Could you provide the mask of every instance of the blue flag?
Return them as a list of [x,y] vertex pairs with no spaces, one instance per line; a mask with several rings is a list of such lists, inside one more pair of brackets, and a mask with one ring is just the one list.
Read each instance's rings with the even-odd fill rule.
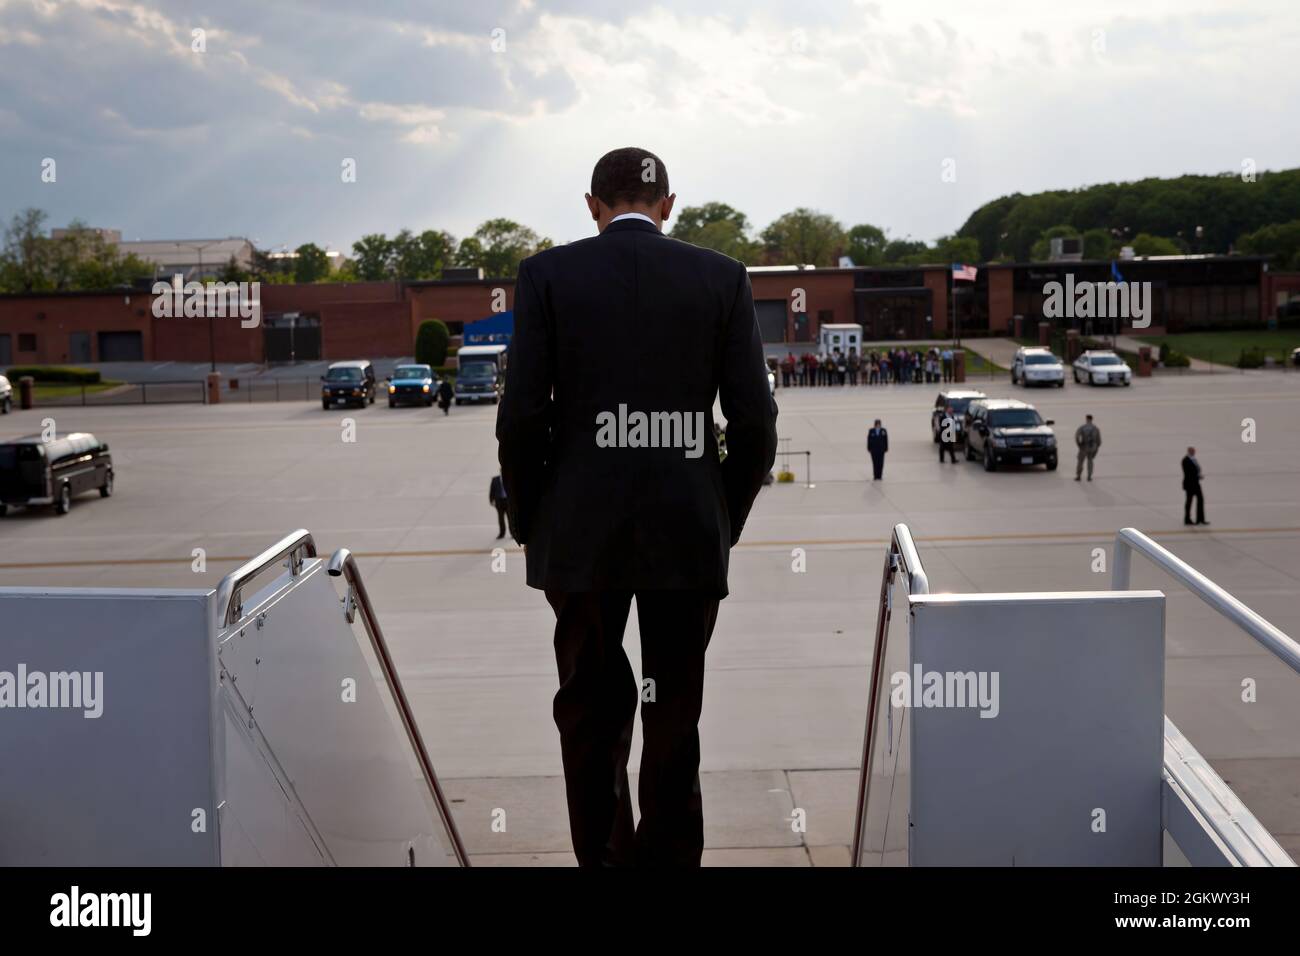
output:
[[1125,279],[1119,271],[1116,262],[1112,259],[1111,270],[1112,276],[1117,283],[1124,283]]

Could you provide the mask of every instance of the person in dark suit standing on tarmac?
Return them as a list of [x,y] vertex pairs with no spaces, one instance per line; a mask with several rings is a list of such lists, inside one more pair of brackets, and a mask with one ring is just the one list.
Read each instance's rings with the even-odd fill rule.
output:
[[872,460],[873,474],[873,480],[881,480],[883,475],[884,457],[888,450],[888,432],[882,425],[881,420],[876,419],[873,426],[869,431],[867,439],[867,449]]
[[[703,704],[705,655],[727,587],[729,557],[776,456],[776,415],[747,268],[733,258],[668,237],[661,229],[674,204],[663,161],[645,149],[625,148],[608,153],[595,164],[585,202],[599,234],[538,252],[518,266],[506,387],[499,406],[496,431],[512,532],[526,552],[527,585],[543,590],[556,616],[554,643],[560,686],[554,700],[574,853],[580,866],[699,866],[704,844],[698,724]],[[627,766],[639,702],[643,734],[639,782],[640,821],[634,825]],[[639,621],[643,683],[639,684],[621,644],[634,598]],[[722,461],[711,426],[715,397],[726,420],[726,458]]]
[[507,497],[503,480],[499,474],[491,478],[489,494],[489,499],[497,514],[499,529],[498,540],[504,538],[506,534],[506,518],[508,507]]
[[960,426],[952,406],[947,406],[940,422],[939,437],[939,463],[943,464],[945,453],[949,456],[952,464],[957,464],[956,451]]
[[[1186,456],[1181,461],[1183,476],[1183,488],[1185,492],[1184,525],[1209,525],[1205,519],[1203,493],[1201,486],[1202,470],[1196,458],[1196,451],[1194,447],[1188,447]],[[1191,521],[1191,506],[1194,498],[1196,503],[1196,522]]]

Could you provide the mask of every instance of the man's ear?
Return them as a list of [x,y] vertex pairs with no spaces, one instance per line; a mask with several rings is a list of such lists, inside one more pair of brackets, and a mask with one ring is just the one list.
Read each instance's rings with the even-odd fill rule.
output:
[[589,194],[583,194],[592,218],[595,221],[599,221],[600,216],[599,209],[599,200]]
[[661,201],[661,221],[666,221],[670,218],[674,203],[676,198],[675,194],[671,194]]

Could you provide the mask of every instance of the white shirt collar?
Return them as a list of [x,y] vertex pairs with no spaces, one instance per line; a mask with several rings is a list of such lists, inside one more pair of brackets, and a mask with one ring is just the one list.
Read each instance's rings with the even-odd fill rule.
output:
[[643,214],[634,212],[629,212],[617,216],[610,220],[611,223],[626,219],[640,219],[650,223],[658,228],[653,219]]

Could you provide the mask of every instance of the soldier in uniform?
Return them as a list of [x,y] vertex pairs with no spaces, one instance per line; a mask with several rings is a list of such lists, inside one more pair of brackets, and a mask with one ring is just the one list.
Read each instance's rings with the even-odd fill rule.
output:
[[1093,461],[1101,445],[1101,437],[1099,429],[1093,422],[1093,415],[1087,414],[1085,423],[1077,429],[1075,438],[1078,449],[1078,454],[1075,481],[1081,480],[1085,459],[1087,464],[1087,480],[1091,481],[1093,477]]

